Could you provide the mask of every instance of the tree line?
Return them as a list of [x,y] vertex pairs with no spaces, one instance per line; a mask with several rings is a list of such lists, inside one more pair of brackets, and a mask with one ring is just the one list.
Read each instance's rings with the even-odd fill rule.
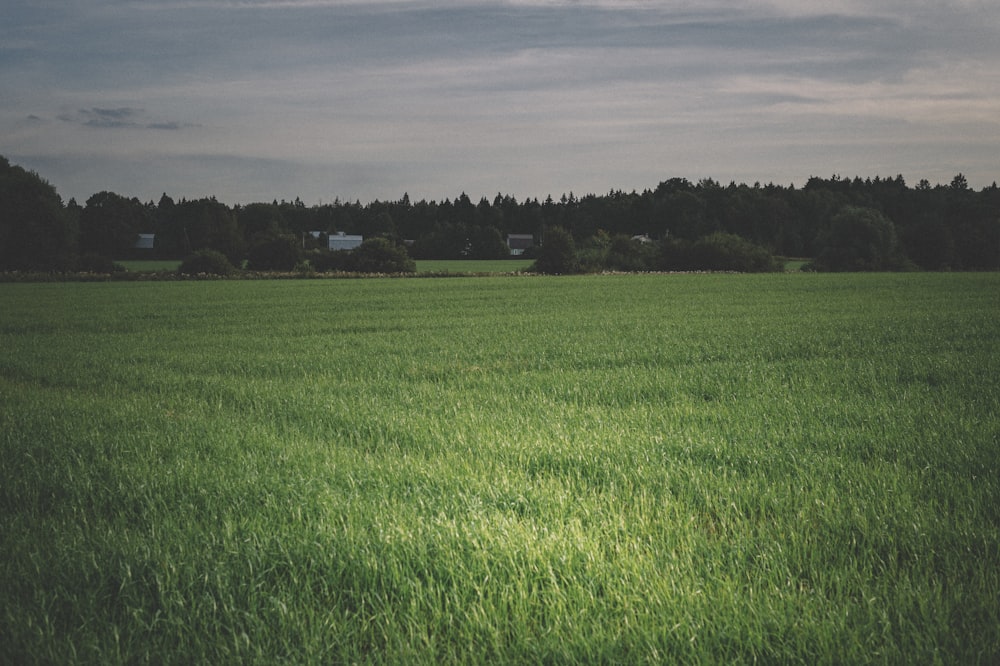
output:
[[[205,249],[222,255],[234,265],[263,270],[288,270],[308,260],[317,269],[341,269],[346,261],[327,252],[326,235],[341,232],[379,240],[380,247],[416,259],[492,259],[510,256],[506,234],[530,234],[536,239],[536,268],[548,272],[599,270],[774,270],[773,256],[808,257],[814,270],[1000,270],[1000,190],[995,183],[977,192],[960,173],[945,185],[921,181],[913,188],[900,176],[889,178],[810,177],[804,186],[753,185],[672,178],[642,192],[613,190],[606,194],[518,199],[501,194],[475,202],[465,194],[441,201],[411,201],[407,193],[396,201],[351,202],[338,200],[309,207],[300,200],[230,206],[211,198],[176,201],[165,193],[157,203],[106,191],[94,194],[82,205],[72,199],[64,204],[53,186],[38,175],[0,158],[0,270],[65,271],[106,269],[113,261],[137,257],[183,259]],[[155,234],[154,249],[136,249],[138,234]]]

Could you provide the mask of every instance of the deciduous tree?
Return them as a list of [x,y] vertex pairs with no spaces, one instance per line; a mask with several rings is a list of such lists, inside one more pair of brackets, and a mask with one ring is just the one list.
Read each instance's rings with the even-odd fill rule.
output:
[[72,217],[63,206],[61,200],[54,187],[36,174],[10,163],[0,156],[0,270],[32,270],[55,271],[72,270],[76,261],[78,228]]

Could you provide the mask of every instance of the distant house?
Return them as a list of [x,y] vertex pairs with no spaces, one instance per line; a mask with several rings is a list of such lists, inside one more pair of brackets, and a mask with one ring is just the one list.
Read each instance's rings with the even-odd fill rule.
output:
[[361,245],[363,241],[363,235],[347,235],[342,232],[329,235],[329,248],[331,251],[350,250],[354,249]]
[[137,239],[133,247],[140,250],[154,250],[155,234],[149,233],[139,233]]
[[517,256],[522,255],[528,249],[534,247],[534,237],[530,234],[507,234],[507,243],[511,256]]

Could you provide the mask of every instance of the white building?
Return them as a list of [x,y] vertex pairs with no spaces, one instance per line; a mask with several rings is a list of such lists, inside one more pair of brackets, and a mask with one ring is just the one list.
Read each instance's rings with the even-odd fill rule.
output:
[[133,247],[136,249],[153,249],[155,242],[155,234],[149,233],[140,233]]
[[532,234],[507,234],[507,243],[511,256],[521,256],[527,249],[534,247],[534,238]]
[[340,233],[332,234],[328,237],[328,246],[331,251],[348,250],[354,249],[361,245],[363,241],[363,236],[359,235],[347,235],[341,231]]

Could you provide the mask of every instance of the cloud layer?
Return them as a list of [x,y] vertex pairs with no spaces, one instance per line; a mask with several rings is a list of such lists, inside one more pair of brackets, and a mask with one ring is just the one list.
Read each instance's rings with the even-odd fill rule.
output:
[[978,187],[996,180],[1000,164],[1000,77],[993,66],[1000,55],[1000,10],[979,2],[800,2],[765,0],[740,4],[716,2],[362,2],[319,0],[202,0],[67,3],[14,1],[0,30],[0,99],[0,154],[43,174],[67,197],[83,198],[104,188],[150,200],[166,190],[175,196],[215,195],[231,203],[299,197],[308,202],[340,198],[452,197],[463,190],[475,196],[507,192],[519,197],[651,187],[671,176],[802,183],[809,175],[896,175],[945,183],[960,170]]

